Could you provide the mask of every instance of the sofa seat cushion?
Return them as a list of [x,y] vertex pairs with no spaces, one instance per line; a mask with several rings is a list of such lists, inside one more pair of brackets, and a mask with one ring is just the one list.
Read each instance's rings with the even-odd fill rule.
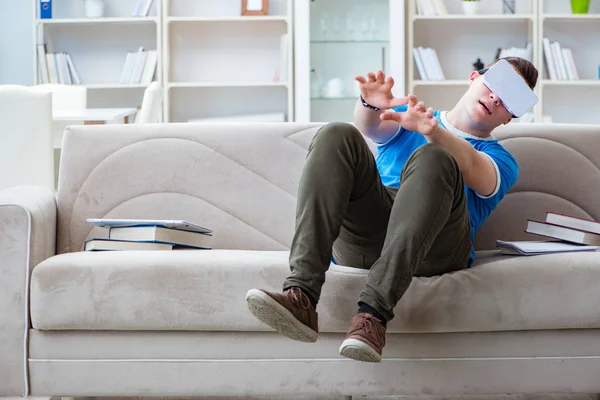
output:
[[[31,280],[31,313],[33,328],[43,330],[138,330],[263,331],[270,329],[260,323],[248,312],[245,300],[246,291],[251,288],[278,290],[289,272],[288,261],[289,253],[284,251],[198,250],[177,251],[81,252],[63,254],[49,258],[35,267]],[[600,252],[594,253],[568,253],[529,257],[492,256],[480,259],[473,268],[433,278],[414,278],[411,286],[395,309],[396,318],[389,323],[389,332],[455,332],[587,328],[600,328],[600,286]],[[357,307],[356,302],[368,273],[364,270],[334,265],[329,270],[318,309],[321,332],[345,332]]]

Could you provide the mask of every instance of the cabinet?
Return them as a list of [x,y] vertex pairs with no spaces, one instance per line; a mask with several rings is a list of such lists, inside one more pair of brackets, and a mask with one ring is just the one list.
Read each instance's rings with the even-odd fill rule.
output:
[[403,95],[405,91],[405,0],[372,0],[368,2],[357,0],[296,0],[294,16],[295,22],[295,90],[296,120],[300,122],[352,121],[354,107],[359,95],[358,86],[354,76],[376,71],[380,69],[395,78],[396,84],[393,92],[397,95]]

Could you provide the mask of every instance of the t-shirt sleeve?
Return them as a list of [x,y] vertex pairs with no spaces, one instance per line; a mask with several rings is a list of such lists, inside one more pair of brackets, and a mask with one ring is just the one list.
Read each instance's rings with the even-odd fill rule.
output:
[[501,200],[510,189],[516,182],[518,178],[518,164],[511,154],[499,144],[496,144],[485,149],[481,150],[485,155],[489,157],[493,164],[496,171],[496,187],[492,194],[485,196],[479,194],[477,195],[483,199],[491,199],[493,198],[497,201]]

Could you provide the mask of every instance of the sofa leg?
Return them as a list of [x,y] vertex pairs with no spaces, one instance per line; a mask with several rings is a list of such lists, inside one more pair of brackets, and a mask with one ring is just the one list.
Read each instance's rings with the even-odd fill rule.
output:
[[352,396],[343,396],[342,399],[345,400],[352,400]]

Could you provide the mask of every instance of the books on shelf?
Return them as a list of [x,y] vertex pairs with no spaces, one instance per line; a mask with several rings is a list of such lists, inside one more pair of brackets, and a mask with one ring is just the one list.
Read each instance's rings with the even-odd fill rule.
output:
[[418,46],[420,47],[413,48],[413,54],[416,66],[421,80],[432,81],[441,81],[446,79],[442,69],[439,59],[435,50],[431,48]]
[[70,54],[62,52],[60,53],[47,53],[45,44],[39,44],[37,47],[37,55],[41,81],[42,84],[63,84],[68,85],[77,84],[81,84],[80,79]]
[[436,16],[447,15],[448,13],[444,0],[416,0],[417,11],[419,15],[426,16]]
[[84,250],[89,251],[112,250],[162,250],[185,249],[210,249],[212,245],[212,230],[186,221],[156,220],[136,220],[100,219],[87,219],[95,225],[108,228],[108,238],[93,238],[85,242]]
[[545,65],[549,80],[578,80],[579,76],[571,49],[562,47],[558,41],[551,42],[546,36],[542,40]]
[[496,246],[500,249],[502,254],[513,255],[522,255],[527,256],[566,252],[597,251],[600,247],[568,243],[559,241],[506,241],[496,240]]
[[126,56],[122,72],[119,80],[119,84],[150,84],[154,78],[158,63],[158,52],[155,50],[145,50],[142,46],[136,52],[130,51]]
[[524,48],[515,47],[505,48],[498,48],[497,50],[496,59],[507,57],[517,57],[525,59],[532,62],[533,56],[533,50],[532,43],[528,42]]
[[155,0],[137,0],[135,4],[134,9],[132,16],[135,17],[147,17],[154,1]]

